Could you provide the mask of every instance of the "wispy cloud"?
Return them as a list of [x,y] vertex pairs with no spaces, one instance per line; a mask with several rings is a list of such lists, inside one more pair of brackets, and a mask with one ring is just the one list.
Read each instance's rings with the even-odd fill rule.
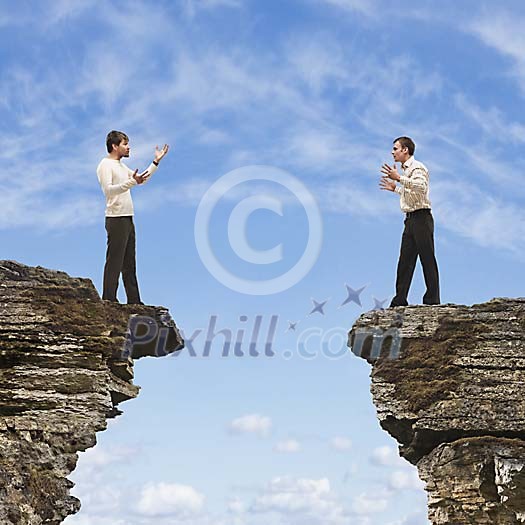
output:
[[250,509],[251,513],[260,514],[275,513],[285,521],[293,525],[303,524],[307,518],[309,525],[341,525],[348,522],[348,517],[343,507],[331,489],[329,480],[325,478],[319,479],[314,479],[283,477],[273,479],[267,486],[262,494],[258,495]]
[[[481,246],[488,247],[497,247],[514,252],[522,258],[525,254],[525,213],[521,206],[512,204],[493,197],[467,184],[458,182],[441,183],[436,182],[433,189],[436,203],[436,213],[441,223],[448,229],[466,238],[472,239]],[[453,200],[449,197],[454,194]]]
[[493,107],[485,109],[473,103],[466,98],[464,94],[459,94],[454,98],[458,108],[478,126],[483,133],[493,142],[502,142],[506,144],[509,140],[516,143],[525,143],[525,123],[521,123],[516,121],[506,119],[499,108]]
[[332,447],[336,450],[340,452],[344,452],[349,451],[352,447],[352,442],[349,438],[342,436],[337,436],[333,438],[332,437],[331,443],[330,441]]
[[243,6],[243,0],[182,0],[183,9],[188,17],[192,18],[197,15],[201,11],[205,11],[220,8],[239,8]]
[[416,490],[420,491],[424,489],[425,485],[420,479],[415,468],[409,468],[411,469],[397,470],[391,473],[388,478],[388,487],[395,491],[404,490]]
[[99,0],[76,0],[75,2],[71,2],[68,0],[55,0],[47,6],[46,13],[47,17],[43,17],[43,21],[45,25],[49,26],[64,22],[69,22],[73,19],[82,15],[86,10],[94,7],[98,4],[100,5]]
[[142,515],[151,517],[164,516],[169,516],[173,519],[179,519],[186,520],[191,519],[203,511],[204,503],[204,496],[191,486],[179,484],[162,482],[148,484],[142,489],[139,500],[137,503],[137,511]]
[[496,12],[490,10],[474,18],[466,27],[467,30],[477,37],[487,46],[495,50],[510,59],[512,67],[511,72],[516,78],[520,84],[522,90],[525,90],[525,57],[523,53],[525,46],[525,36],[522,29],[525,22],[525,18],[516,13],[504,9],[500,9]]
[[255,434],[261,437],[266,437],[270,432],[272,424],[271,420],[269,417],[258,414],[250,414],[233,419],[229,426],[230,432],[237,434]]
[[[192,141],[204,149],[223,148],[222,154],[215,159],[224,166],[214,177],[245,162],[275,164],[293,169],[316,190],[325,211],[375,217],[398,213],[397,206],[376,189],[377,169],[387,153],[389,140],[405,128],[429,144],[452,125],[449,120],[413,111],[406,113],[407,92],[421,104],[439,100],[445,88],[450,89],[449,81],[408,55],[397,56],[394,70],[385,59],[372,52],[360,59],[358,68],[351,48],[344,48],[329,35],[320,33],[314,39],[300,33],[291,35],[282,43],[283,55],[277,49],[264,51],[254,60],[251,52],[236,45],[226,49],[187,45],[182,27],[178,27],[164,53],[162,76],[149,58],[169,28],[173,11],[149,9],[138,1],[116,21],[101,21],[91,2],[85,1],[74,10],[61,3],[56,6],[55,20],[75,19],[81,13],[112,28],[106,36],[85,49],[80,61],[54,65],[50,75],[18,64],[5,68],[0,96],[15,126],[16,133],[0,133],[0,156],[7,162],[33,153],[32,163],[8,169],[8,180],[14,181],[0,197],[6,213],[0,227],[32,226],[55,228],[94,223],[102,217],[103,201],[93,170],[103,152],[103,135],[108,128],[121,127],[133,133],[134,163],[147,162],[151,145],[167,136],[176,141],[171,156],[177,156],[177,140]],[[454,209],[443,222],[446,228],[485,246],[506,247],[516,251],[515,239],[522,233],[521,219],[513,222],[509,213],[500,214],[501,209],[520,209],[514,202],[499,201],[480,185],[477,195],[488,207],[477,212],[474,228],[460,227],[462,221],[474,211],[466,198],[446,194],[432,184],[433,199],[440,209]],[[153,209],[172,200],[170,195],[185,196],[178,201],[195,206],[211,179],[190,177],[178,176],[177,191],[157,177],[138,199],[138,208]],[[519,145],[524,141],[524,124],[507,120],[497,108],[484,109],[456,90],[454,96],[458,108],[488,136],[505,132]],[[464,160],[448,159],[454,173],[484,173],[489,177],[500,177],[501,159],[487,157],[460,137],[458,143]],[[513,44],[503,44],[480,18],[473,26],[478,33],[518,61],[517,47]],[[240,2],[194,2],[194,9],[239,8]],[[97,108],[93,116],[84,121],[82,133],[74,129],[75,115],[86,108]],[[66,160],[57,154],[63,143],[77,139],[79,150]],[[339,1],[335,7],[366,12],[371,3]],[[118,51],[122,45],[128,49],[128,61],[119,60]],[[143,35],[141,27],[145,21],[157,31]],[[492,225],[489,235],[480,235],[480,229]],[[496,227],[512,233],[498,237]],[[136,37],[142,39],[140,48],[131,44]],[[155,131],[143,124],[155,121]]]
[[381,466],[398,467],[407,465],[407,462],[400,457],[398,452],[395,447],[387,446],[382,446],[374,449],[370,455],[370,462],[375,465]]
[[374,15],[378,10],[380,8],[380,4],[375,0],[323,0],[325,3],[336,7],[370,16]]
[[370,494],[363,492],[353,498],[352,505],[353,511],[358,514],[368,515],[385,511],[388,505],[388,499],[384,495]]
[[419,511],[417,512],[411,513],[400,520],[393,521],[386,524],[387,525],[431,525],[431,523],[428,519],[426,511]]
[[301,451],[301,444],[297,440],[293,439],[289,439],[287,440],[281,441],[276,444],[273,450],[280,453],[295,453]]

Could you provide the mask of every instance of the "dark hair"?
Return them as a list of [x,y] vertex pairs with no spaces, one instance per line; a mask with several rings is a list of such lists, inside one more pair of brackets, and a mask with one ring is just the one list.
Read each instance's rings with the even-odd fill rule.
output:
[[411,138],[404,136],[396,138],[393,142],[393,143],[398,142],[401,144],[402,148],[408,148],[408,153],[409,151],[410,156],[413,156],[415,151],[415,144]]
[[118,131],[113,130],[108,133],[106,140],[106,144],[108,153],[111,153],[113,149],[112,146],[114,145],[118,146],[122,141],[129,141],[128,137],[124,132]]

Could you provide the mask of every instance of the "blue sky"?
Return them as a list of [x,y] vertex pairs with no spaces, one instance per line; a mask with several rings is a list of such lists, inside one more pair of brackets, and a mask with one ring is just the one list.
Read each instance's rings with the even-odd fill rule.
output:
[[[525,296],[522,272],[525,256],[524,170],[520,155],[525,141],[525,118],[521,109],[525,92],[525,9],[519,1],[492,2],[410,1],[397,5],[381,0],[198,0],[103,2],[92,0],[33,2],[0,2],[0,112],[0,155],[3,165],[0,224],[1,257],[91,278],[100,291],[105,244],[104,201],[95,173],[109,129],[122,129],[131,137],[130,167],[147,167],[156,144],[170,143],[171,150],[148,185],[133,190],[138,240],[138,274],[144,301],[167,306],[187,337],[207,328],[215,315],[218,329],[250,332],[258,315],[265,332],[273,315],[278,318],[272,357],[222,357],[222,336],[215,337],[210,357],[201,357],[204,335],[194,337],[196,357],[189,354],[136,363],[136,382],[143,387],[139,398],[121,406],[125,414],[111,423],[95,448],[83,454],[72,478],[84,507],[65,523],[73,525],[216,524],[233,525],[424,525],[426,500],[413,468],[396,459],[395,443],[378,425],[369,392],[369,366],[344,351],[344,335],[360,314],[392,296],[402,223],[397,195],[378,191],[379,166],[390,159],[391,139],[406,133],[417,142],[416,157],[429,167],[443,302],[470,304],[501,296]],[[229,272],[243,279],[268,280],[291,269],[299,260],[312,233],[300,199],[313,194],[322,215],[322,244],[314,266],[298,284],[272,295],[250,295],[228,288],[207,270],[196,247],[194,223],[199,203],[212,184],[233,170],[254,171],[253,164],[283,170],[306,187],[297,194],[272,181],[247,181],[221,196],[209,224],[209,246]],[[282,257],[273,264],[251,264],[239,258],[228,235],[228,221],[240,201],[263,196],[264,202],[280,201],[282,215],[264,209],[252,213],[243,229],[234,220],[230,230],[259,252],[282,244]],[[409,298],[416,304],[425,293],[419,268]],[[346,286],[362,288],[361,305],[346,304]],[[312,300],[327,301],[324,314],[311,314]],[[288,321],[298,321],[297,331],[287,331]],[[300,354],[301,341],[312,358]]]

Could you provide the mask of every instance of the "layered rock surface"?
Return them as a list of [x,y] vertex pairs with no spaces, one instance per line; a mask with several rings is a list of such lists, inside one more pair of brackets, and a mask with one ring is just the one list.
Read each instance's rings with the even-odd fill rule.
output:
[[350,332],[349,345],[355,354],[365,359],[372,365],[371,390],[381,426],[399,442],[401,456],[417,466],[421,479],[426,482],[430,521],[434,524],[494,524],[509,525],[525,522],[525,299],[496,299],[473,307],[451,305],[408,307],[369,312],[359,318]]
[[62,272],[25,266],[11,261],[0,261],[0,523],[25,525],[58,524],[68,515],[78,511],[81,503],[68,493],[73,484],[66,478],[76,466],[78,452],[96,445],[96,432],[106,429],[108,419],[121,414],[116,405],[138,395],[139,387],[133,384],[133,357],[166,355],[183,347],[183,341],[166,308],[137,305],[119,305],[102,301],[90,280],[70,277]]

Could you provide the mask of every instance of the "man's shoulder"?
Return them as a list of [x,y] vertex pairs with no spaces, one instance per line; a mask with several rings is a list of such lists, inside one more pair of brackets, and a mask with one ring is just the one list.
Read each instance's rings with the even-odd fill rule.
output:
[[109,157],[104,157],[99,163],[97,167],[97,171],[98,171],[102,168],[106,168],[106,169],[118,167],[119,163],[113,159],[107,158]]
[[425,171],[426,172],[428,172],[428,168],[421,162],[415,159],[414,159],[410,167],[411,172],[412,171],[416,169],[421,169]]
[[109,159],[106,157],[104,157],[99,163],[97,167],[97,170],[101,167],[107,164],[110,159]]

